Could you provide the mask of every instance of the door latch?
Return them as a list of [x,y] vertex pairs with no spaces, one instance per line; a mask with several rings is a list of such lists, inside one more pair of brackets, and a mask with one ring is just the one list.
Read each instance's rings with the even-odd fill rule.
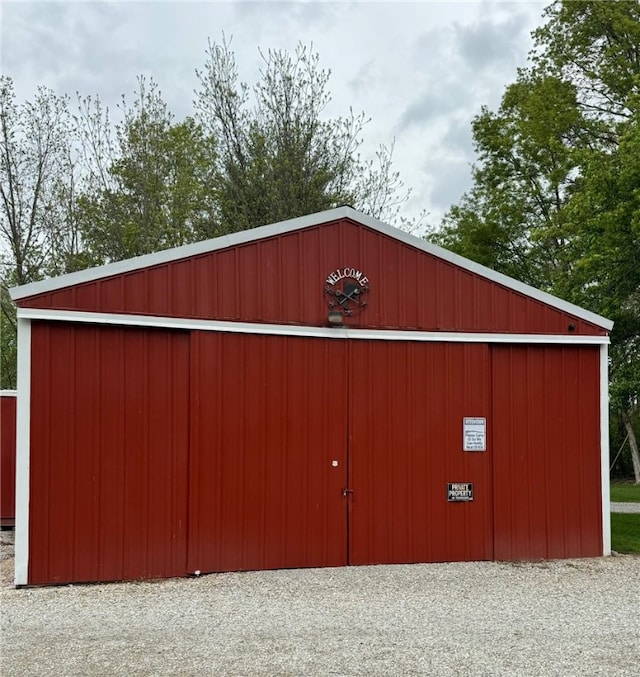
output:
[[349,497],[347,496],[354,493],[354,491],[353,490],[348,488],[344,488],[342,491],[343,498],[344,497]]

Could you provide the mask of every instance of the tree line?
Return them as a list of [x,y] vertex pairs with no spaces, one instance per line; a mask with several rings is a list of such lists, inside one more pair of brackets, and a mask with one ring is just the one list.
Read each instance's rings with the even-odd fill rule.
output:
[[638,0],[603,2],[582,0],[555,0],[544,12],[545,23],[533,33],[534,45],[526,67],[519,70],[516,81],[507,86],[497,111],[483,108],[472,125],[477,161],[473,168],[473,187],[447,214],[440,229],[430,235],[436,242],[476,261],[612,319],[615,323],[611,337],[610,358],[613,452],[625,447],[632,452],[620,455],[618,469],[624,474],[632,472],[640,484],[640,461],[636,431],[640,430],[640,5]]
[[331,99],[328,87],[330,72],[321,67],[318,54],[301,44],[292,54],[280,49],[263,53],[259,80],[251,87],[240,80],[235,55],[228,41],[209,42],[203,69],[196,71],[198,84],[194,102],[194,114],[178,121],[170,111],[155,80],[140,77],[132,101],[123,96],[114,124],[109,110],[98,97],[77,95],[75,102],[41,86],[32,100],[17,105],[12,78],[0,77],[0,387],[16,387],[16,314],[7,289],[37,280],[347,204],[381,219],[404,222],[398,211],[410,193],[392,166],[393,143],[379,148],[374,160],[365,160],[359,155],[368,118],[350,109],[344,116],[329,118],[323,114]]
[[[375,162],[363,162],[359,153],[367,118],[350,110],[344,117],[325,118],[330,73],[320,67],[318,55],[300,44],[294,53],[267,51],[258,82],[251,87],[241,81],[229,42],[209,43],[203,70],[198,70],[193,115],[176,122],[154,81],[140,78],[133,101],[122,100],[116,125],[98,98],[79,96],[75,102],[40,88],[32,101],[16,105],[11,78],[0,78],[0,211],[2,388],[15,386],[15,309],[7,294],[9,286],[346,204],[389,222],[403,223],[400,210],[409,193],[392,167],[392,144],[380,148]],[[610,349],[612,448],[630,450],[620,455],[616,470],[640,477],[637,435],[640,422],[640,1],[556,0],[546,8],[527,63],[507,87],[497,110],[483,108],[471,124],[477,158],[472,170],[473,186],[426,237],[477,262],[615,320]]]

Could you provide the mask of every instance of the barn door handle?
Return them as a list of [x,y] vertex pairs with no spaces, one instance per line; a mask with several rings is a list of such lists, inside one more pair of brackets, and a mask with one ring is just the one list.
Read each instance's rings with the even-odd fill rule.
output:
[[343,497],[347,497],[349,494],[353,494],[355,492],[351,489],[347,488],[343,488],[342,493]]

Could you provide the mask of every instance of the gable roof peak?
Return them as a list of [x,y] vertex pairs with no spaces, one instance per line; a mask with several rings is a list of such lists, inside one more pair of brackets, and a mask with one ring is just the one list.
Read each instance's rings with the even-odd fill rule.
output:
[[229,234],[206,240],[103,265],[12,288],[9,293],[14,301],[57,290],[188,258],[239,245],[337,221],[347,219],[422,251],[519,293],[603,328],[610,331],[614,323],[603,317],[456,254],[347,206],[342,206],[333,209]]

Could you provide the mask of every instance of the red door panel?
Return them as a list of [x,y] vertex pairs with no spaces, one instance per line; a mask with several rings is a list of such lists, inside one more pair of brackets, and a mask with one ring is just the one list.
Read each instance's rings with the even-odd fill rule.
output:
[[[349,501],[349,563],[354,564],[397,563],[492,559],[492,502],[491,447],[485,452],[462,452],[463,417],[487,417],[490,432],[490,374],[487,344],[412,343],[377,341],[354,341],[349,345],[350,381],[349,412],[349,483],[352,490]],[[474,482],[474,501],[467,503],[450,503],[447,499],[448,482]]]
[[493,346],[492,351],[494,431],[495,535],[495,558],[501,560],[597,556],[602,554],[602,534],[599,432],[599,346]]
[[189,380],[189,335],[183,332],[34,322],[32,328],[30,490],[29,519],[29,584],[40,584],[166,577],[186,575],[186,546]]
[[192,338],[192,448],[190,482],[190,513],[188,567],[191,572],[335,566],[347,564],[347,542],[345,500],[341,493],[346,484],[346,342],[272,336],[230,335],[194,331]]

